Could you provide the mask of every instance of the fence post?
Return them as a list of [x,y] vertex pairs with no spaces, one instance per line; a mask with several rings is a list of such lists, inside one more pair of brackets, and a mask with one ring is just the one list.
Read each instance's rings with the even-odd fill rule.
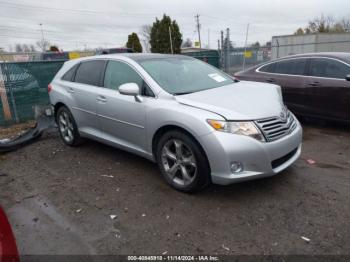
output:
[[13,92],[11,80],[7,64],[5,62],[4,67],[4,69],[6,76],[7,81],[10,92],[11,97],[11,101],[13,108],[14,115],[16,123],[19,123],[19,120],[17,110],[16,104]]
[[2,64],[0,64],[0,95],[3,109],[4,115],[4,119],[7,120],[11,120],[12,118],[10,107],[8,101],[5,85],[4,76],[2,72]]

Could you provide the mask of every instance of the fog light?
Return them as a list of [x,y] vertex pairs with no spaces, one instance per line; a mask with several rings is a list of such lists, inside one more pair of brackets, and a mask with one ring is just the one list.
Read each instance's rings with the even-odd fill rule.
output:
[[243,171],[243,164],[241,162],[233,161],[235,162],[231,162],[231,166],[230,166],[232,174],[233,173],[238,173]]

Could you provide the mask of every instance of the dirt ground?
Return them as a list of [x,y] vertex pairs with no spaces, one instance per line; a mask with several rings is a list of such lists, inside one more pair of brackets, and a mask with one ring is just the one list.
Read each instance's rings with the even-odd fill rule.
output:
[[[302,156],[294,165],[279,175],[270,178],[227,186],[212,186],[198,194],[182,194],[168,187],[160,175],[155,164],[134,155],[91,141],[77,148],[69,148],[62,143],[56,132],[50,132],[39,141],[17,151],[0,156],[0,202],[8,214],[16,237],[21,254],[200,254],[350,254],[350,131],[337,128],[306,126],[304,130],[304,139]],[[314,164],[307,163],[309,159],[315,160]]]

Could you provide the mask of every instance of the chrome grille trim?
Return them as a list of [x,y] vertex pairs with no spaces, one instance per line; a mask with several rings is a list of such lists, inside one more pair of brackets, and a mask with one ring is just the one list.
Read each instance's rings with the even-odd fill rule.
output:
[[273,117],[262,119],[255,121],[256,125],[260,128],[268,143],[279,139],[293,132],[297,126],[297,123],[293,115],[287,110],[286,114],[286,118],[285,120],[279,117]]

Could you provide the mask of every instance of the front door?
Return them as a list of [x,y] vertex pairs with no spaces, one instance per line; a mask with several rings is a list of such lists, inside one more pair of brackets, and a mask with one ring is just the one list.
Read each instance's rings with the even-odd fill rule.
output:
[[311,108],[313,108],[312,115],[339,120],[350,120],[350,82],[345,79],[346,75],[350,74],[350,67],[346,64],[338,60],[327,58],[319,58],[310,58],[308,74],[309,76],[305,78],[304,84],[305,88],[309,90],[308,95],[308,100]]
[[140,151],[144,151],[147,146],[146,139],[146,131],[145,127],[146,123],[146,113],[148,108],[147,104],[151,102],[147,97],[140,102],[135,100],[135,97],[120,94],[118,91],[119,86],[126,83],[137,83],[141,90],[144,82],[138,73],[130,66],[124,62],[112,60],[108,62],[105,73],[104,86],[106,88],[101,89],[97,98],[97,113],[101,123],[104,134],[108,140],[111,140],[120,145]]

